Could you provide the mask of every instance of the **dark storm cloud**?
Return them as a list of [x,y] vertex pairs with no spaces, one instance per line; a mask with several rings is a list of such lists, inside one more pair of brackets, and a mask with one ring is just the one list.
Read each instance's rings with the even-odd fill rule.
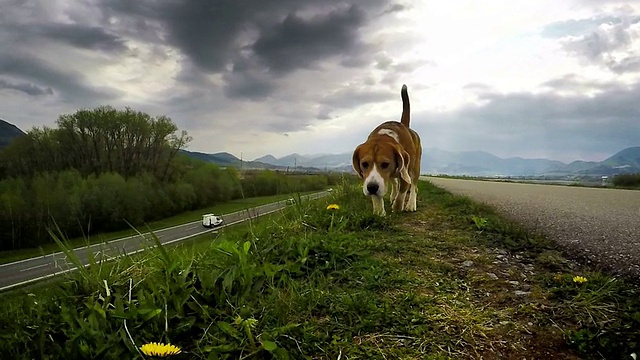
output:
[[[159,21],[162,25],[168,41],[183,51],[192,61],[203,69],[212,72],[222,72],[237,58],[242,50],[252,49],[252,55],[260,58],[270,67],[276,70],[305,67],[311,56],[322,57],[348,50],[348,46],[356,43],[357,28],[366,23],[366,10],[376,11],[387,8],[395,12],[401,9],[387,0],[358,0],[354,1],[332,0],[311,0],[303,2],[292,0],[267,1],[261,0],[224,1],[201,0],[160,2],[145,0],[133,2],[121,0],[113,1],[104,0],[102,4],[112,14],[122,17],[135,17],[139,21],[146,20]],[[254,39],[242,37],[249,33],[257,34]],[[310,17],[301,15],[304,11],[316,14]]]
[[206,71],[219,72],[223,70],[233,56],[236,50],[238,35],[243,30],[249,20],[250,10],[244,7],[254,5],[239,1],[189,0],[191,1],[169,1],[165,3],[159,3],[158,14],[166,26],[169,41],[184,51],[194,63]]
[[[374,89],[369,89],[352,86],[345,87],[337,91],[330,95],[323,97],[320,102],[325,105],[337,108],[353,108],[364,104],[381,102],[394,99],[394,95],[393,92]],[[398,98],[400,97],[398,89]]]
[[238,55],[240,48],[249,44],[241,44],[241,35],[248,31],[257,31],[258,25],[263,23],[272,24],[279,20],[283,11],[294,12],[302,6],[295,0],[268,1],[256,0],[223,1],[219,0],[192,0],[188,1],[174,0],[163,1],[147,0],[132,1],[126,0],[102,0],[102,6],[109,17],[116,17],[124,20],[130,27],[145,24],[143,31],[149,39],[157,30],[151,23],[158,23],[163,36],[157,38],[157,41],[165,41],[179,49],[188,57],[190,61],[202,70],[212,73],[223,73]]
[[[332,112],[339,109],[352,109],[364,105],[372,103],[383,102],[387,100],[393,100],[393,92],[360,86],[346,86],[331,94],[323,97],[319,102],[321,106],[318,111],[316,118],[320,120],[332,119]],[[398,98],[400,96],[398,90]]]
[[27,94],[33,96],[49,95],[53,95],[53,90],[49,87],[45,88],[28,83],[20,82],[14,82],[8,81],[4,79],[0,79],[0,89],[7,89],[16,90]]
[[227,97],[232,98],[245,98],[253,100],[260,100],[266,98],[275,87],[275,82],[265,69],[252,63],[252,59],[239,59],[234,62],[233,69],[229,72],[223,75],[225,82],[224,92]]
[[104,0],[105,17],[117,17],[129,27],[142,23],[147,25],[142,32],[150,40],[159,31],[153,23],[159,24],[164,35],[159,37],[180,50],[187,56],[189,62],[205,73],[222,74],[225,82],[225,95],[235,98],[263,99],[276,90],[281,77],[295,70],[315,68],[323,61],[335,56],[344,67],[359,67],[370,63],[370,56],[364,55],[375,50],[360,39],[359,30],[373,18],[400,11],[403,7],[386,0],[311,0],[303,2],[292,0],[266,1],[262,0],[220,1],[203,0],[158,2],[145,0],[133,2],[120,0],[112,1]]
[[76,24],[66,24],[54,23],[40,26],[31,30],[36,32],[43,37],[68,43],[68,44],[82,48],[98,50],[103,50],[109,52],[118,52],[126,50],[125,41],[118,36],[107,32],[102,28],[87,26]]
[[[637,123],[640,116],[640,105],[636,99],[640,89],[640,82],[632,86],[609,84],[585,84],[568,77],[545,83],[546,87],[551,90],[543,93],[513,93],[503,94],[484,90],[478,96],[484,105],[468,105],[456,111],[447,113],[419,113],[414,116],[416,129],[425,135],[430,143],[436,146],[470,150],[466,144],[473,144],[473,150],[481,149],[505,156],[526,152],[553,154],[574,153],[607,153],[611,154],[627,147],[640,145],[640,128]],[[592,89],[607,90],[595,95],[557,95],[555,91],[562,91],[575,86],[588,86]]]
[[87,11],[87,4],[80,4],[67,8],[59,2],[47,1],[15,1],[12,5],[3,6],[0,15],[0,73],[6,78],[1,83],[1,88],[17,90],[32,96],[45,95],[53,95],[62,102],[76,106],[94,106],[113,99],[119,94],[119,90],[96,87],[88,81],[93,69],[79,68],[76,59],[86,60],[86,56],[97,51],[111,55],[117,56],[127,50],[126,42],[120,35],[99,23],[92,23],[93,18]]
[[64,101],[73,102],[80,102],[112,98],[116,95],[116,91],[110,90],[98,89],[87,84],[84,78],[81,74],[68,70],[61,70],[39,59],[32,56],[22,55],[8,55],[2,54],[0,57],[0,74],[22,78],[50,88],[62,95]]
[[609,91],[618,91],[620,87],[620,84],[610,81],[592,80],[581,77],[575,74],[567,74],[567,75],[557,78],[552,79],[541,84],[542,87],[555,92],[569,92],[586,94],[592,91],[602,92]]
[[381,13],[381,15],[391,14],[392,13],[401,12],[405,10],[406,8],[406,6],[402,4],[392,4]]
[[[27,6],[18,5],[3,7],[0,16],[0,30],[3,34],[6,49],[28,45],[35,49],[43,44],[56,43],[65,43],[72,46],[85,49],[119,53],[127,49],[124,39],[114,32],[123,29],[116,27],[111,31],[109,22],[96,24],[91,17],[82,12],[82,6],[72,7],[65,14],[67,18],[64,22],[58,19],[51,13],[59,4],[52,1],[48,3],[33,1]],[[68,19],[74,19],[71,23]]]
[[307,20],[300,17],[295,14],[289,14],[282,22],[262,31],[261,35],[252,46],[254,53],[264,61],[270,70],[279,73],[285,73],[300,68],[310,68],[318,61],[331,56],[348,53],[358,42],[358,28],[364,24],[365,14],[357,6],[352,6],[345,10],[336,10],[327,14],[319,15]]
[[[72,6],[63,1],[28,0],[28,4],[15,0],[7,11],[0,11],[0,75],[6,76],[6,82],[1,86],[33,95],[51,93],[72,106],[92,106],[114,100],[121,94],[117,89],[96,88],[93,84],[99,71],[107,76],[133,58],[140,57],[149,67],[175,61],[180,70],[169,80],[177,82],[171,89],[163,92],[155,103],[193,116],[220,111],[220,104],[231,99],[260,101],[267,102],[274,118],[288,119],[269,128],[289,131],[302,128],[314,120],[317,108],[312,100],[305,100],[306,112],[297,116],[278,108],[284,99],[291,100],[297,93],[283,86],[292,82],[286,77],[300,69],[324,70],[326,65],[358,68],[374,64],[373,56],[380,52],[379,45],[365,43],[362,37],[362,30],[384,16],[389,16],[405,9],[391,0],[192,0],[188,1],[178,0],[92,0]],[[139,79],[121,80],[116,76],[111,81],[126,81],[130,86]],[[336,99],[330,109],[343,106]],[[296,118],[295,126],[291,125],[290,118]]]

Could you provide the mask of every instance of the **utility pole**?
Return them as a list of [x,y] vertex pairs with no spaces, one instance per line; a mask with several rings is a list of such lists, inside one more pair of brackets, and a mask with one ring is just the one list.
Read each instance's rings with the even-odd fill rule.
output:
[[240,166],[240,170],[242,170],[243,166],[243,154],[241,151]]

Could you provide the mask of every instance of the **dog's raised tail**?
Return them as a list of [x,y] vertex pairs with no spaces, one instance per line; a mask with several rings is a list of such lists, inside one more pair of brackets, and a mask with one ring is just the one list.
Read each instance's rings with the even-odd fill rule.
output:
[[407,86],[403,84],[403,85],[401,89],[401,95],[403,106],[403,110],[401,119],[401,123],[408,127],[409,127],[410,121],[410,106],[408,93],[407,88]]

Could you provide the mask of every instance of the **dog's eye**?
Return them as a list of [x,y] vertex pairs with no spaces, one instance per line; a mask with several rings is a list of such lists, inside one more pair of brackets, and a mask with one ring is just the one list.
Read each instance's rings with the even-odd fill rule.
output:
[[386,169],[388,168],[390,164],[387,162],[382,162],[380,166],[381,166],[382,169]]
[[365,169],[369,166],[369,163],[368,162],[364,162],[361,164],[362,168],[366,168]]

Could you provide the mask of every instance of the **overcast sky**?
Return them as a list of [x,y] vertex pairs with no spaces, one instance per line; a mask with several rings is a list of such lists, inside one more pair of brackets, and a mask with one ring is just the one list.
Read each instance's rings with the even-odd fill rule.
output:
[[421,134],[424,148],[437,147],[446,150],[484,150],[502,157],[543,157],[564,161],[601,160],[626,147],[640,146],[640,0],[494,0],[488,1],[436,0],[430,1],[342,0],[97,0],[83,1],[43,0],[0,0],[0,117],[26,131],[35,126],[54,126],[59,115],[107,104],[121,109],[126,106],[154,115],[166,115],[194,138],[187,149],[209,153],[226,151],[249,160],[269,153],[278,157],[295,152],[303,154],[351,152],[379,122],[399,119],[401,111],[400,85],[407,84],[412,105],[412,126]]

